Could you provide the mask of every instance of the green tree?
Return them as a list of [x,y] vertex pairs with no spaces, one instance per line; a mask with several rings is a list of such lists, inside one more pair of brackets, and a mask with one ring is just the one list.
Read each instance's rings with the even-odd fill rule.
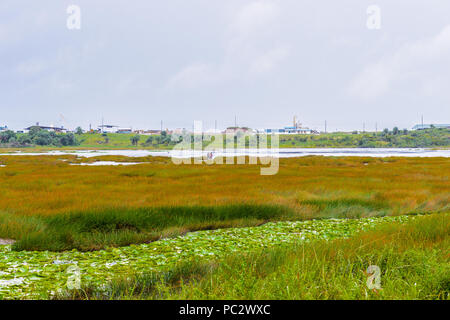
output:
[[399,128],[398,127],[394,127],[393,129],[393,133],[394,135],[398,135],[399,133]]
[[49,132],[48,132],[44,130],[39,130],[32,138],[33,143],[34,143],[38,145],[44,146],[52,144],[52,137]]
[[8,130],[0,133],[0,143],[6,143],[13,142],[10,140],[14,140],[15,141],[17,137],[16,138],[16,133],[10,130]]
[[73,146],[78,144],[78,143],[74,134],[72,133],[67,133],[69,134],[62,135],[60,138],[60,144],[64,146]]
[[28,134],[29,134],[32,139],[39,134],[42,130],[40,127],[34,126],[32,127],[31,127]]
[[81,127],[79,126],[78,126],[75,131],[76,134],[79,135],[83,134],[83,131]]
[[18,141],[20,145],[24,146],[28,145],[32,143],[32,140],[28,134],[24,134],[19,137]]
[[137,146],[140,139],[140,136],[138,135],[136,135],[131,138],[132,145]]

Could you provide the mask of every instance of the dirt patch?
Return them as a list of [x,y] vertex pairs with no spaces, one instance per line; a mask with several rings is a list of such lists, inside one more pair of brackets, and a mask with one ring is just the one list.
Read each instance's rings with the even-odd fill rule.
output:
[[7,245],[14,244],[15,242],[15,240],[9,239],[1,239],[0,237],[0,245]]

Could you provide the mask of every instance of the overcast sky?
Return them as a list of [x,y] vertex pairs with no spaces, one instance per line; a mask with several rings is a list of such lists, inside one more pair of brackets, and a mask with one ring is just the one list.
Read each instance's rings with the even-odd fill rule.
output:
[[[297,115],[305,126],[322,130],[327,119],[329,131],[361,129],[365,121],[366,131],[388,127],[411,128],[424,115],[426,123],[450,123],[450,0],[307,0],[127,0],[38,0],[0,0],[0,125],[21,129],[34,123],[61,125],[71,128],[80,125],[85,128],[99,126],[103,115],[105,123],[134,128],[159,128],[162,119],[166,128],[191,127],[193,120],[203,120],[205,127],[213,127],[216,119],[220,128],[234,124],[235,114],[239,125],[260,128],[291,125],[293,115]],[[81,30],[67,29],[67,6],[77,4],[81,10]],[[368,5],[377,5],[381,10],[381,29],[372,30],[367,27]]]

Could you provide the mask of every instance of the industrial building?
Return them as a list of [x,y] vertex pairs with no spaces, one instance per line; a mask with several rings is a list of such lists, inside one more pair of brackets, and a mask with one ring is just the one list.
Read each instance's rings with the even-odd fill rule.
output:
[[103,125],[98,126],[98,130],[102,133],[115,133],[119,127],[115,125],[107,125],[101,124]]
[[293,121],[293,126],[288,126],[281,128],[269,129],[265,129],[265,132],[269,134],[316,134],[320,133],[316,131],[307,127],[303,127],[302,123],[298,122],[296,116],[294,116]]
[[68,130],[61,126],[62,127],[56,127],[52,125],[50,126],[43,126],[38,123],[40,122],[37,122],[36,125],[35,125],[25,128],[26,131],[30,131],[33,128],[38,128],[49,132],[66,133],[68,132]]
[[132,128],[122,128],[116,125],[107,125],[103,124],[99,126],[98,127],[98,131],[101,133],[117,133],[126,134],[133,133]]
[[132,129],[133,128],[118,128],[116,131],[116,133],[127,134],[129,134],[133,132]]

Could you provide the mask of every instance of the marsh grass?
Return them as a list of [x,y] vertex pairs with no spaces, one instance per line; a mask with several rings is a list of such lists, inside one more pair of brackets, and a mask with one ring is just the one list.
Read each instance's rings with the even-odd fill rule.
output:
[[[349,239],[303,243],[293,246],[237,254],[216,262],[186,262],[163,272],[118,279],[110,283],[103,289],[87,287],[79,291],[65,292],[55,298],[62,299],[444,299],[450,299],[450,268],[448,251],[449,245],[450,223],[449,214],[436,214],[430,216],[420,217],[405,224],[384,225],[370,231],[363,232]],[[369,265],[378,265],[381,270],[381,282],[382,290],[376,292],[368,289],[366,285],[367,277],[365,271]]]
[[[170,159],[161,157],[131,158],[116,156],[103,156],[80,160],[73,155],[55,156],[0,156],[0,162],[7,166],[0,169],[0,238],[16,239],[15,250],[33,249],[58,251],[71,249],[94,250],[108,246],[119,246],[156,240],[162,237],[171,237],[195,230],[258,225],[267,221],[296,220],[323,218],[353,218],[404,214],[445,212],[450,210],[450,162],[444,158],[394,158],[310,157],[281,160],[278,175],[261,177],[259,165],[174,165]],[[134,166],[103,167],[71,166],[71,162],[98,161],[139,162],[138,158],[145,163]]]
[[4,219],[0,225],[0,232],[18,240],[13,246],[13,250],[44,250],[59,251],[77,249],[85,251],[102,249],[108,246],[125,246],[131,244],[150,242],[165,237],[172,237],[192,231],[234,227],[255,226],[271,220],[295,219],[295,214],[292,209],[286,207],[274,205],[245,205],[201,206],[138,208],[134,209],[124,208],[115,208],[47,216],[33,216],[29,217],[10,215],[0,215]]
[[[443,158],[426,159],[422,158],[341,158],[309,157],[294,159],[281,159],[279,173],[273,176],[260,176],[260,166],[250,165],[174,165],[170,159],[157,157],[145,159],[145,163],[134,166],[113,167],[71,166],[69,162],[82,161],[74,156],[0,156],[0,162],[7,166],[0,169],[0,212],[24,215],[56,215],[73,212],[122,207],[133,208],[177,206],[210,206],[243,203],[266,205],[285,205],[298,211],[308,218],[316,217],[321,208],[335,212],[351,206],[354,212],[361,208],[364,214],[372,215],[381,210],[388,214],[405,214],[413,212],[430,213],[449,208],[450,186],[450,162]],[[134,158],[109,156],[81,160],[86,161],[106,160],[122,162],[139,162]]]
[[207,263],[195,261],[191,261],[187,263],[180,264],[167,271],[144,274],[140,274],[130,277],[123,277],[109,283],[102,289],[97,288],[90,286],[85,286],[78,290],[72,290],[60,292],[52,298],[56,300],[69,299],[75,300],[94,299],[113,299],[117,300],[122,299],[144,299],[149,296],[153,296],[157,299],[163,299],[165,296],[163,292],[165,286],[170,286],[171,290],[176,289],[180,289],[187,283],[195,281],[199,281],[204,277],[210,275],[218,266],[214,263]]
[[335,199],[329,200],[319,199],[303,200],[299,201],[300,206],[309,207],[315,213],[315,217],[320,218],[355,218],[377,216],[384,216],[390,212],[390,208],[389,204],[383,201],[376,200],[350,199],[343,198],[341,199]]

